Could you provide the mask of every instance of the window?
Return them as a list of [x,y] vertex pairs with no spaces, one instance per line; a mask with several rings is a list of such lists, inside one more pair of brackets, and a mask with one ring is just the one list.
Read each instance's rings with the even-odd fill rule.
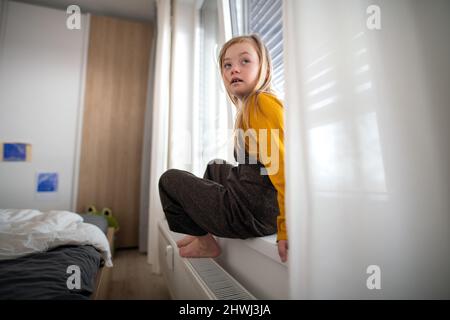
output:
[[232,110],[227,98],[218,67],[217,60],[223,37],[219,23],[219,11],[217,1],[204,1],[200,10],[200,25],[197,36],[199,40],[197,50],[199,53],[196,70],[198,70],[197,89],[198,98],[196,105],[197,110],[194,113],[194,126],[195,130],[193,151],[195,160],[193,170],[196,175],[202,176],[208,162],[216,158],[218,158],[233,162],[232,155],[230,152],[231,131],[233,124],[232,117]]
[[[223,159],[233,163],[233,140],[232,132],[235,115],[235,107],[230,104],[223,85],[217,60],[220,48],[225,41],[227,27],[219,23],[231,22],[232,36],[253,33],[258,33],[267,46],[272,58],[273,66],[273,85],[280,98],[284,99],[283,52],[282,0],[230,0],[226,6],[218,6],[223,2],[208,0],[203,2],[199,12],[199,25],[197,37],[198,41],[197,48],[198,55],[196,59],[196,97],[194,105],[194,118],[193,147],[194,157],[193,172],[201,177],[209,160],[217,158]],[[227,17],[229,3],[229,14],[230,22]]]
[[272,58],[273,68],[273,84],[274,88],[282,99],[284,98],[284,77],[283,54],[283,35],[282,12],[282,0],[230,0],[230,11],[232,30],[233,36],[255,33],[259,35],[267,46]]

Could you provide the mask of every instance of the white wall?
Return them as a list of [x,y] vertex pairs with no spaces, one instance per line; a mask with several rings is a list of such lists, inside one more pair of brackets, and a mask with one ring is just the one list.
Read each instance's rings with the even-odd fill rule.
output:
[[[71,209],[76,156],[77,132],[80,110],[80,98],[84,60],[84,46],[86,34],[86,16],[82,15],[81,30],[70,30],[66,28],[66,20],[68,16],[65,11],[9,1],[6,6],[5,19],[2,23],[0,50],[0,142],[23,142],[32,144],[32,161],[27,163],[19,162],[0,162],[0,208],[33,208],[45,210],[52,209]],[[35,196],[35,177],[37,172],[59,172],[59,191],[55,197],[44,199]]]

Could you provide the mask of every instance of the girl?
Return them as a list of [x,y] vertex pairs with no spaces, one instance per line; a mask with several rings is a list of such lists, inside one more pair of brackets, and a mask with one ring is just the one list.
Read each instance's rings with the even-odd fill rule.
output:
[[[219,64],[223,81],[229,97],[237,109],[235,124],[234,156],[239,166],[234,166],[219,159],[211,161],[207,166],[203,179],[183,170],[171,169],[167,171],[160,177],[159,184],[161,203],[171,230],[189,235],[177,242],[181,257],[217,257],[222,251],[213,236],[242,239],[269,235],[277,232],[278,252],[283,263],[287,260],[287,238],[284,209],[285,180],[284,173],[284,140],[283,106],[273,93],[271,85],[272,70],[270,57],[267,49],[257,35],[234,37],[222,47],[219,57]],[[266,158],[270,155],[270,165]]]

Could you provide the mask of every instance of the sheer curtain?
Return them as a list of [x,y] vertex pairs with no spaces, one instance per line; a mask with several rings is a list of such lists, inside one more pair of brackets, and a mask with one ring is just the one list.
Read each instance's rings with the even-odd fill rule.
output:
[[232,131],[235,108],[228,101],[221,77],[217,60],[222,45],[225,41],[224,25],[220,18],[223,5],[222,1],[204,1],[199,9],[199,15],[197,39],[197,62],[195,70],[196,82],[195,93],[197,93],[194,108],[193,131],[195,136],[193,148],[194,152],[193,159],[193,171],[197,176],[202,177],[208,162],[216,158],[224,159],[229,162],[234,162],[233,151]]
[[290,292],[293,299],[353,298],[382,299],[450,298],[450,236],[449,151],[450,84],[450,43],[448,35],[450,28],[450,2],[443,0],[430,2],[410,0],[382,1],[348,0],[284,0],[285,39],[286,111],[287,220],[290,243]]
[[171,40],[171,1],[161,0],[157,0],[157,38],[155,64],[154,92],[153,103],[152,128],[151,160],[150,179],[149,209],[147,258],[155,273],[159,273],[158,251],[158,233],[157,224],[164,216],[159,198],[158,183],[159,178],[163,172],[167,169],[168,159],[169,120],[170,84]]
[[198,40],[196,30],[199,20],[199,9],[200,1],[192,0],[157,0],[157,44],[155,68],[154,107],[153,117],[150,186],[148,237],[148,261],[152,266],[153,272],[160,273],[160,267],[158,257],[158,223],[165,218],[162,209],[159,196],[158,182],[161,175],[169,168],[174,168],[191,172],[198,167],[199,158],[195,154],[197,122],[197,98],[194,93],[196,89],[196,49]]

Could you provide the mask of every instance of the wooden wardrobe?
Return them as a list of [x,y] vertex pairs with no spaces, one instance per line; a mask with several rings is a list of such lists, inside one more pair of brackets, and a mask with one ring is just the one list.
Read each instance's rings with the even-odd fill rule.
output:
[[119,222],[120,228],[116,235],[116,247],[134,247],[138,246],[139,224],[141,163],[145,113],[147,100],[150,54],[153,33],[152,24],[101,16],[91,16],[86,80],[78,193],[77,206],[78,212],[85,212],[88,205],[95,205],[98,210],[108,206]]

